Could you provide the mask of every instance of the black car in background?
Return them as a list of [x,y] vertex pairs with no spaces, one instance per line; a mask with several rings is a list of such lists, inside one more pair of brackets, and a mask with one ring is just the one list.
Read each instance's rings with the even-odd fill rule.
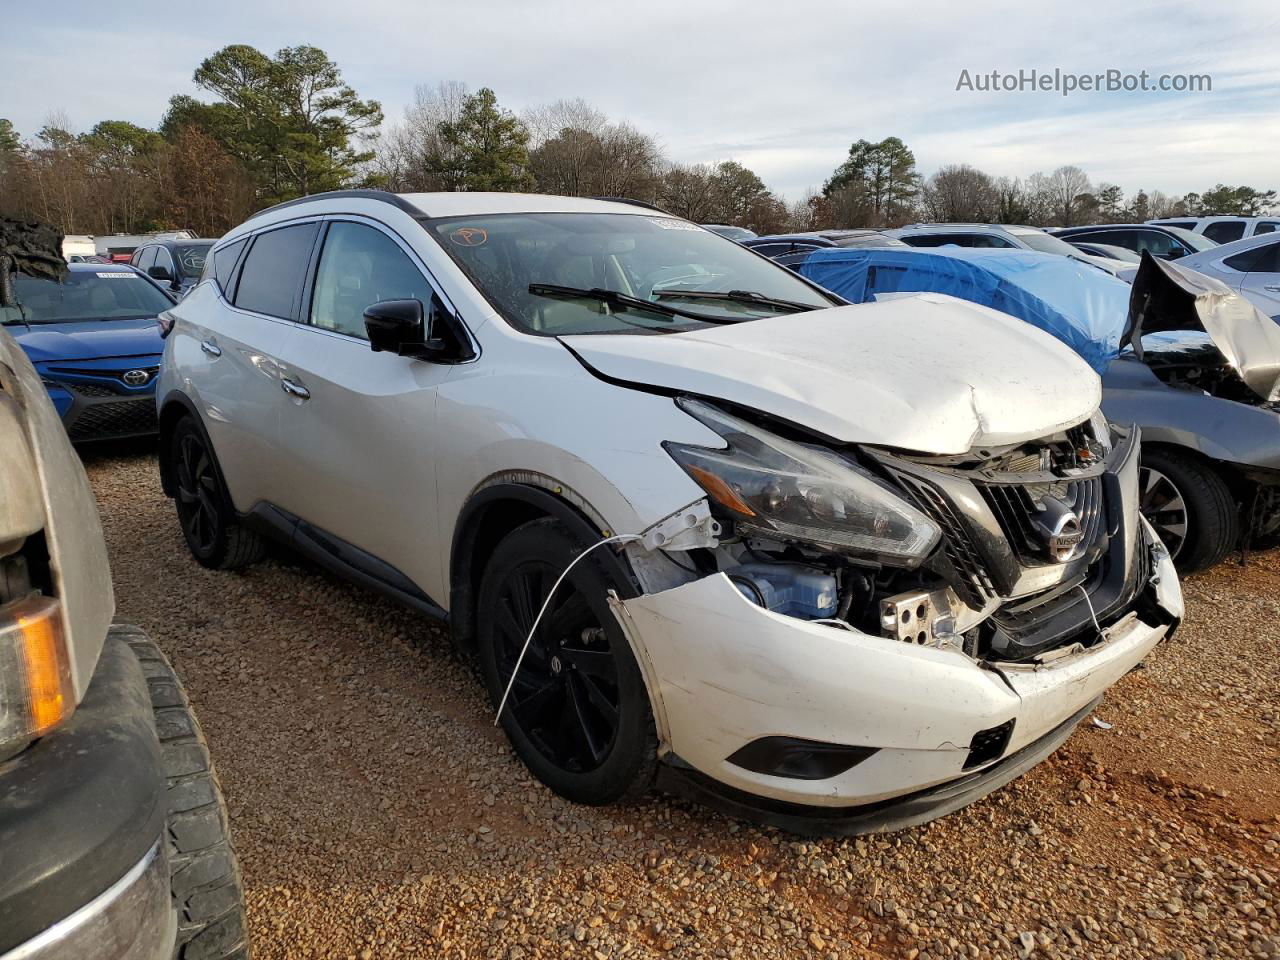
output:
[[199,279],[203,271],[205,258],[215,241],[211,239],[190,239],[182,240],[166,239],[153,241],[140,246],[135,250],[130,260],[131,265],[168,287],[180,299]]
[[866,247],[907,246],[902,241],[879,231],[870,229],[834,229],[824,231],[771,235],[743,241],[742,244],[771,259],[831,247]]
[[1204,236],[1178,227],[1149,224],[1108,224],[1051,229],[1049,233],[1071,243],[1084,242],[1122,247],[1138,253],[1148,252],[1154,257],[1165,260],[1176,260],[1188,255],[1211,249],[1219,244]]

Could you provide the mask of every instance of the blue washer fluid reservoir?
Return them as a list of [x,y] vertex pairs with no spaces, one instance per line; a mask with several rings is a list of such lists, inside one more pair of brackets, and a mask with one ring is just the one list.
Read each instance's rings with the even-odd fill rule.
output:
[[748,563],[723,571],[748,599],[776,613],[804,619],[815,619],[833,617],[837,610],[838,591],[835,576],[798,564]]

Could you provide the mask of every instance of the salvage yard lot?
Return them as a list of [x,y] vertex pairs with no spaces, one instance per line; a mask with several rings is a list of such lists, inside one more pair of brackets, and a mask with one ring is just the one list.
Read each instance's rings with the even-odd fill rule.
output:
[[888,836],[814,841],[731,821],[705,809],[659,796],[633,809],[596,809],[570,805],[535,782],[508,749],[478,682],[452,655],[443,629],[284,555],[237,574],[211,573],[192,561],[159,484],[153,449],[144,446],[86,453],[110,548],[120,620],[143,625],[172,659],[204,725],[230,806],[258,960],[288,957],[930,957],[967,956],[1280,957],[1280,552],[1255,556],[1244,569],[1232,560],[1184,582],[1189,616],[1178,636],[1109,693],[1098,715],[1111,729],[1086,724],[1051,760],[989,798],[930,825]]

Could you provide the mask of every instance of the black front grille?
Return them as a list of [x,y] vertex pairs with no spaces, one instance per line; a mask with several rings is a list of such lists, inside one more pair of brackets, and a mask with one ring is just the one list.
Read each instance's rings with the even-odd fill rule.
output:
[[1015,724],[1015,719],[1011,719],[1003,724],[977,732],[972,738],[969,753],[963,765],[963,770],[969,770],[1000,758],[1008,747]]
[[121,395],[118,391],[108,386],[90,383],[78,382],[62,384],[78,395],[94,398],[109,397],[113,398]]
[[154,396],[142,398],[111,403],[97,403],[85,407],[68,428],[70,440],[77,441],[128,436],[156,432],[157,420]]
[[929,482],[905,473],[896,473],[897,478],[920,509],[924,511],[941,529],[945,553],[961,579],[957,591],[968,605],[980,609],[988,600],[996,595],[996,590],[984,563],[965,525],[947,498]]

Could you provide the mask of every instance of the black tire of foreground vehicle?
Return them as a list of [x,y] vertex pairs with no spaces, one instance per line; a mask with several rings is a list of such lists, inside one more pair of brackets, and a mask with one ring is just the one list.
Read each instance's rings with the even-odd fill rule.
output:
[[167,785],[166,839],[173,901],[178,920],[174,960],[247,960],[250,954],[240,870],[230,843],[227,811],[203,734],[180,681],[163,653],[145,633],[136,627],[116,627],[117,634],[128,643],[141,664],[149,690]]
[[1186,537],[1174,557],[1179,572],[1185,574],[1202,570],[1221,562],[1235,546],[1239,538],[1239,511],[1227,485],[1211,465],[1191,455],[1160,446],[1153,446],[1142,449],[1142,465],[1144,469],[1154,469],[1165,476],[1183,499],[1186,512]]
[[[629,643],[608,606],[608,590],[621,589],[596,555],[608,547],[599,547],[576,564],[557,589],[524,660],[500,720],[517,754],[538,779],[567,800],[594,805],[633,801],[644,795],[654,782],[657,765],[657,738],[647,690]],[[477,640],[481,672],[495,710],[501,701],[521,646],[556,579],[590,544],[579,543],[559,521],[548,518],[528,522],[503,538],[487,563],[478,598]]]
[[169,458],[169,465],[175,484],[175,506],[184,538],[192,555],[204,567],[221,570],[239,569],[258,561],[265,553],[265,542],[258,534],[246,528],[236,516],[213,454],[202,431],[189,415],[178,422],[162,455]]

